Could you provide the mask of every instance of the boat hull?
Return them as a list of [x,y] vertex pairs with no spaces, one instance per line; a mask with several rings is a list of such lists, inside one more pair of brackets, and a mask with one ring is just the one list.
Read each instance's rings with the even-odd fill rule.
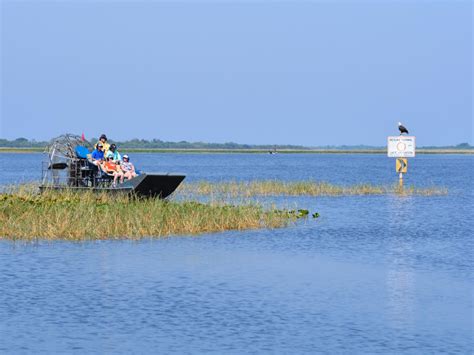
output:
[[64,186],[46,185],[40,186],[40,191],[53,190],[74,190],[99,192],[103,192],[117,194],[133,194],[139,197],[166,198],[172,194],[185,178],[185,175],[173,173],[144,173],[134,178],[126,181],[122,184],[118,184],[117,187],[76,187]]
[[172,194],[185,178],[185,175],[179,174],[146,173],[145,173],[127,181],[120,185],[120,188],[131,188],[137,196],[165,198]]

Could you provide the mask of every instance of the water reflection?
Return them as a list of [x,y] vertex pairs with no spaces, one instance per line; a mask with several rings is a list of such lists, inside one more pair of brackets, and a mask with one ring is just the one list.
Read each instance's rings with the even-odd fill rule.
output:
[[394,196],[387,198],[389,216],[388,223],[388,236],[387,240],[388,256],[386,283],[388,297],[387,301],[388,315],[389,322],[393,328],[406,331],[412,328],[414,323],[416,280],[414,272],[409,268],[411,256],[414,250],[412,241],[413,217],[415,199],[411,196]]

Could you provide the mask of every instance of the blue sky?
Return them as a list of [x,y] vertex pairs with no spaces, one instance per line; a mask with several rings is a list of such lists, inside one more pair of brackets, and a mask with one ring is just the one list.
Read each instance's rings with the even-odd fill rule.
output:
[[397,134],[397,122],[401,120],[416,137],[418,145],[443,145],[473,142],[472,53],[473,7],[471,1],[205,1],[13,1],[3,0],[1,10],[1,98],[0,137],[11,139],[19,137],[48,139],[65,132],[85,133],[88,138],[104,132],[117,140],[133,138],[219,142],[298,144],[310,146],[352,144],[385,145],[387,135]]

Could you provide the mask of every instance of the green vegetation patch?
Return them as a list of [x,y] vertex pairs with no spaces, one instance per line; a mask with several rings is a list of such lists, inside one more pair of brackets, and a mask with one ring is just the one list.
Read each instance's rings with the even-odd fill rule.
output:
[[313,196],[331,196],[354,195],[382,195],[386,194],[407,195],[422,195],[427,196],[447,194],[447,189],[438,187],[416,188],[412,186],[400,187],[398,185],[390,186],[380,186],[368,184],[360,184],[349,186],[336,185],[325,182],[310,181],[288,182],[273,180],[260,180],[262,181],[238,182],[224,182],[214,183],[203,181],[192,183],[184,183],[179,188],[180,192],[186,194],[209,195],[223,195],[233,197],[274,196],[282,195],[291,196],[300,196],[304,195]]
[[273,228],[284,227],[303,213],[283,213],[279,211],[266,210],[259,205],[225,205],[214,203],[205,204],[197,202],[173,202],[156,199],[141,199],[88,192],[51,192],[36,194],[29,191],[0,194],[0,238],[32,240],[38,238],[52,240],[128,239],[135,239],[148,236],[157,238],[172,235],[191,235],[231,230],[240,230],[262,228]]

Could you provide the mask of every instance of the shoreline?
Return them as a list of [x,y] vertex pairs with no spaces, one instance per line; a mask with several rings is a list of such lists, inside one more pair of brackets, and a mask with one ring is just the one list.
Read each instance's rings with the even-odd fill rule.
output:
[[[125,147],[120,150],[132,153],[178,153],[185,154],[187,153],[200,154],[270,154],[270,150],[260,149],[201,149],[185,148],[181,149],[171,148],[127,148]],[[332,149],[311,149],[303,150],[283,149],[281,150],[277,150],[277,154],[385,154],[387,153],[386,149],[356,149],[352,150]],[[453,154],[474,155],[474,149],[425,149],[421,148],[416,151],[417,154]],[[45,148],[22,148],[0,147],[0,153],[16,153],[20,154],[25,153],[43,153]]]

